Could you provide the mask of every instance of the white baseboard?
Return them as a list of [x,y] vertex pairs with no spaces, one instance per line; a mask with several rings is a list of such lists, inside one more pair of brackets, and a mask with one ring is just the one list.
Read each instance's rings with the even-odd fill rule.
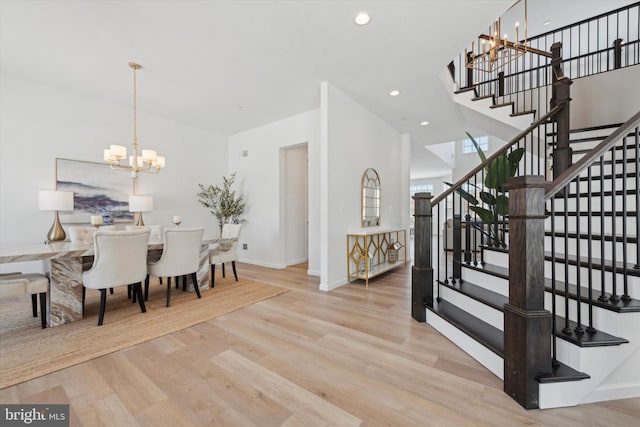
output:
[[307,275],[314,276],[320,277],[320,272],[316,270],[307,270]]
[[278,269],[283,269],[287,267],[288,266],[282,263],[268,263],[260,261],[248,259],[246,258],[239,258],[239,262],[256,265],[269,268]]
[[346,284],[346,281],[342,280],[338,280],[328,284],[324,283],[320,283],[319,288],[319,290],[324,291],[329,291],[344,285]]

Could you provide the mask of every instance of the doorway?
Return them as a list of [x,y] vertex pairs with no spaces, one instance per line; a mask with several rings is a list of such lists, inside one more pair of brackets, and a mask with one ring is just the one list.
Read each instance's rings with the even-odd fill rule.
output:
[[284,148],[284,207],[285,255],[286,266],[288,266],[308,261],[308,235],[309,231],[308,222],[308,144],[303,144]]

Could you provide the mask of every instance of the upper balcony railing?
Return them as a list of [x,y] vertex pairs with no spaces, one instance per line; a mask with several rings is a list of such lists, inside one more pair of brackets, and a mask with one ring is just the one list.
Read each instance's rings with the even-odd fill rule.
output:
[[[553,44],[557,42],[562,43],[562,67],[565,77],[575,79],[640,64],[640,2],[608,12],[528,39],[527,47],[549,53]],[[469,69],[465,67],[465,55],[461,53],[448,67],[459,88],[474,87],[478,96],[494,95],[496,104],[514,103],[514,112],[536,111],[536,118],[544,115],[548,110],[551,93],[552,73],[551,58],[533,53],[527,53],[516,60],[490,72]]]

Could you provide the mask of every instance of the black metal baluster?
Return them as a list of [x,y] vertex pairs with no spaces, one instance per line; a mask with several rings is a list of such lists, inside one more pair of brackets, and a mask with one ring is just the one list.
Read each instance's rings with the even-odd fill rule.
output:
[[[592,164],[587,169],[587,191],[588,195],[587,204],[587,214],[589,219],[587,222],[587,236],[588,268],[588,308],[589,324],[586,329],[587,333],[594,334],[596,331],[593,325],[593,266],[592,245],[593,241],[592,226],[592,205],[591,201],[592,193]],[[601,235],[601,239],[604,239],[604,235]]]
[[[442,271],[441,260],[440,245],[441,239],[446,239],[446,226],[444,231],[445,235],[441,237],[438,231],[438,238],[436,238],[437,244],[436,252],[437,268],[438,273],[436,283],[437,288],[439,293],[440,283],[442,279]],[[436,223],[436,227],[441,227],[442,222],[441,221],[441,206],[436,204],[437,212],[436,216],[437,220]],[[444,204],[446,209],[446,198],[445,197]],[[445,258],[445,265],[446,263],[446,252],[444,256]],[[445,215],[447,214],[445,209]],[[434,205],[431,209],[433,210]]]
[[[605,217],[604,213],[605,209],[604,180],[604,154],[600,158],[600,178],[600,193],[599,197],[600,203],[600,233],[602,237],[600,243],[600,257],[603,258],[605,253],[605,238],[604,240],[605,230],[604,224],[605,222]],[[598,298],[599,301],[604,302],[608,302],[608,298],[605,291],[605,272],[604,265],[602,262],[600,266],[601,274],[601,292]],[[614,171],[612,168],[612,172],[614,175]]]
[[[622,301],[630,301],[631,299],[628,293],[627,249],[627,159],[627,139],[625,136],[622,140],[622,156],[623,160],[622,175],[622,226],[622,253],[623,275],[623,293],[621,297]],[[614,246],[617,246],[617,239],[614,235],[613,240]],[[612,186],[615,187],[615,175],[613,175],[612,182]]]
[[[448,240],[449,228],[447,223],[447,225],[444,226],[443,249],[446,243],[447,246],[444,255],[445,274],[444,279],[444,283],[448,285],[448,263],[449,265],[448,258],[448,254],[447,250],[452,250],[452,248],[447,244]],[[447,222],[448,223],[448,195],[445,199],[445,209],[444,214]],[[439,285],[438,287],[438,302],[439,300]],[[451,193],[452,200],[454,193]],[[453,230],[450,231],[453,233]],[[453,216],[453,209],[452,214]]]
[[[636,126],[634,135],[635,143],[635,185],[636,193],[635,191],[636,205],[636,263],[633,269],[640,269],[640,237],[638,234],[638,230],[640,230],[640,196],[637,194],[640,190],[640,128]],[[640,30],[640,19],[639,21],[639,32]]]
[[551,318],[552,322],[552,362],[555,367],[559,366],[559,362],[557,360],[556,337],[557,339],[556,326],[556,316],[557,312],[556,307],[556,252],[555,247],[556,243],[555,220],[556,222],[555,207],[556,198],[552,197],[550,201],[551,205],[551,250],[552,254],[551,277],[551,282],[552,290],[551,294],[552,298],[552,314]]
[[580,181],[578,176],[574,179],[576,186],[576,197],[575,201],[576,205],[576,240],[576,292],[577,326],[573,329],[578,336],[584,333],[584,328],[582,327],[581,316],[581,252],[580,247],[581,241],[580,224],[581,220],[580,191]]
[[[612,238],[613,242],[612,247],[612,289],[612,293],[609,299],[613,304],[618,303],[620,299],[617,293],[617,260],[616,253],[615,236],[617,236],[616,227],[617,214],[616,197],[616,187],[612,184],[616,181],[612,181],[611,194],[611,222]],[[616,148],[615,146],[609,151],[611,152],[612,172],[612,177],[616,177]],[[604,269],[605,263],[605,258],[603,253],[601,257],[601,262]]]
[[565,323],[562,332],[567,335],[571,335],[572,331],[569,325],[569,274],[568,251],[569,253],[568,244],[568,194],[570,190],[570,186],[568,183],[564,188],[563,195],[564,199],[563,203],[564,217],[564,280],[564,299],[565,319]]

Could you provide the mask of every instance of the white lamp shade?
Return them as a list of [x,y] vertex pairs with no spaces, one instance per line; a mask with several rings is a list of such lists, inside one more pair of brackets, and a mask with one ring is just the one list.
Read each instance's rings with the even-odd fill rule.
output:
[[159,168],[164,168],[166,164],[165,157],[163,156],[157,156],[155,162],[156,166]]
[[74,193],[66,191],[44,190],[39,192],[39,210],[44,211],[72,211],[74,208]]
[[153,211],[153,198],[150,196],[137,195],[129,196],[129,212],[148,212]]
[[111,156],[115,158],[126,158],[127,149],[125,146],[119,145],[110,145],[110,148]]

